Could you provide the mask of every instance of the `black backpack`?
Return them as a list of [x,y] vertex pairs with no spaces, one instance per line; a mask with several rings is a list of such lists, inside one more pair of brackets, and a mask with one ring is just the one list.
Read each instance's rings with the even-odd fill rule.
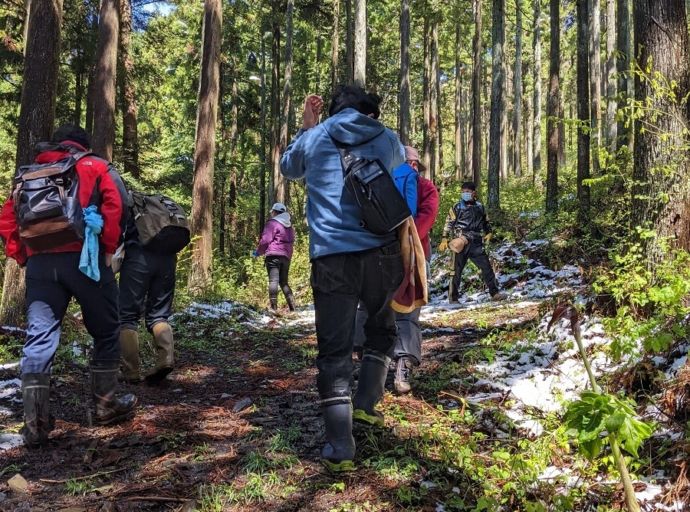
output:
[[361,225],[369,231],[377,235],[384,235],[393,231],[412,215],[406,200],[397,189],[394,179],[379,159],[370,159],[356,156],[350,151],[350,147],[332,138],[340,153],[343,169],[345,186],[353,195],[359,207],[361,215]]
[[27,247],[35,251],[46,251],[62,245],[83,240],[85,227],[83,211],[78,196],[79,183],[76,168],[77,162],[90,154],[85,152],[71,154],[66,158],[56,162],[45,164],[32,164],[19,167],[15,175],[14,182],[13,196],[16,219],[18,224],[20,238]]
[[152,251],[162,253],[177,253],[189,244],[191,237],[188,220],[184,211],[178,204],[168,197],[161,194],[146,194],[135,191],[130,192],[131,204],[139,239],[143,246]]

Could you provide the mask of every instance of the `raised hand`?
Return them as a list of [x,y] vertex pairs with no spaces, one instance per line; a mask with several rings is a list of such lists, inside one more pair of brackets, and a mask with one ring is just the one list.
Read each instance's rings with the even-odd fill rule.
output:
[[303,129],[307,130],[316,126],[319,122],[320,115],[323,104],[323,99],[317,95],[310,95],[306,97],[304,104],[303,123]]

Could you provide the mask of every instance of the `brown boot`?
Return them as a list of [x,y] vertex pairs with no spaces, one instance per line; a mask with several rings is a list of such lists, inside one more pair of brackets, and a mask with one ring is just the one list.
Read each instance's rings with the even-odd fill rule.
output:
[[146,382],[153,385],[157,384],[164,380],[168,374],[172,371],[174,362],[174,348],[173,333],[170,325],[166,322],[158,322],[153,327],[152,332],[156,349],[156,365],[153,371],[146,376]]
[[92,391],[96,407],[95,423],[101,425],[106,425],[115,423],[125,420],[132,415],[137,404],[137,397],[131,393],[119,398],[115,396],[117,388],[117,375],[118,371],[117,367],[107,367],[91,366],[92,386]]
[[50,374],[29,373],[21,375],[22,385],[22,396],[24,407],[24,415],[25,423],[20,432],[26,445],[31,448],[38,447],[48,442],[49,433],[53,428],[53,420],[49,414]]
[[139,352],[139,346],[138,331],[131,329],[121,329],[120,334],[121,359],[122,373],[124,380],[128,383],[138,383],[142,381],[141,370],[141,364]]

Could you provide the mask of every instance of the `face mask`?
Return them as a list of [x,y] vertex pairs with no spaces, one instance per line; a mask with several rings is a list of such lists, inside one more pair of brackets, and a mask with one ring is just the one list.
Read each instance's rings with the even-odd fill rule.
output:
[[462,192],[462,200],[466,202],[474,200],[473,199],[473,193],[471,192]]

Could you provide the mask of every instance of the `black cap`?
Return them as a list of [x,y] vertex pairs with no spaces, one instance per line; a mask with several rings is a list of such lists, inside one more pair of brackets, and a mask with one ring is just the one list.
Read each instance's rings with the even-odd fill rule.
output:
[[476,186],[474,182],[472,181],[464,181],[461,187],[463,189],[469,190],[476,191]]
[[78,143],[86,149],[91,149],[91,142],[90,137],[84,129],[76,125],[70,124],[64,124],[55,130],[52,137],[51,142],[57,143],[61,143],[65,141],[72,141]]

